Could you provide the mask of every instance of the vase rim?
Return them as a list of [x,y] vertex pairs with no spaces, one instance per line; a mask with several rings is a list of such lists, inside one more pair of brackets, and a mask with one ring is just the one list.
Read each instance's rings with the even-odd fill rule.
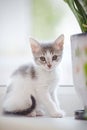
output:
[[87,32],[81,32],[83,33],[79,33],[71,35],[71,37],[78,36],[87,35]]

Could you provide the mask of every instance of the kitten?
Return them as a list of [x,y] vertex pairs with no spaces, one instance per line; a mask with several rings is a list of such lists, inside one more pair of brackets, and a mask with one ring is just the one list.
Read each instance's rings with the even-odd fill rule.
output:
[[64,116],[64,112],[60,109],[60,106],[57,97],[57,95],[55,94],[58,81],[58,76],[56,71],[56,67],[60,62],[62,57],[64,40],[64,35],[62,35],[58,37],[54,42],[45,44],[41,44],[37,41],[31,38],[30,37],[30,42],[35,64],[32,64],[32,63],[28,65],[22,66],[15,71],[12,75],[11,77],[11,81],[7,87],[7,91],[4,102],[3,107],[3,109],[4,113],[9,114],[21,115],[36,116],[42,116],[47,114],[51,117],[62,117]]

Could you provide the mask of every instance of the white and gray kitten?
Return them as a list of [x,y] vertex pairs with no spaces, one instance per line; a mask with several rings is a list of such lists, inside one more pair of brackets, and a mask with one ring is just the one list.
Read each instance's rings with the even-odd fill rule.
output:
[[64,116],[64,112],[60,109],[60,106],[57,97],[57,95],[55,94],[58,81],[58,76],[56,70],[56,66],[60,63],[62,56],[63,51],[64,35],[62,35],[58,37],[54,42],[45,44],[41,44],[37,41],[31,38],[30,37],[30,42],[33,55],[35,64],[32,63],[28,65],[22,66],[15,71],[12,75],[11,77],[11,81],[7,87],[7,92],[5,96],[4,104],[3,105],[3,109],[4,113],[9,114],[19,115],[38,116],[43,116],[47,114],[51,117],[62,117]]

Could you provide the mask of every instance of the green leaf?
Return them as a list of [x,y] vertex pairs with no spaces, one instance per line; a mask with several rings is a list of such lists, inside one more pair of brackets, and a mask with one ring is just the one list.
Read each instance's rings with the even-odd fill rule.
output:
[[[87,16],[86,11],[87,9],[85,10],[81,3],[86,3],[84,4],[86,8],[87,6],[87,2],[84,2],[84,0],[64,0],[68,5],[72,11],[76,18],[79,24],[82,31],[83,32],[87,32],[87,26],[86,28],[87,22]],[[85,25],[85,26],[84,27],[84,25]]]
[[87,46],[85,49],[85,55],[87,55]]
[[83,67],[84,67],[84,73],[87,79],[87,62],[86,62]]

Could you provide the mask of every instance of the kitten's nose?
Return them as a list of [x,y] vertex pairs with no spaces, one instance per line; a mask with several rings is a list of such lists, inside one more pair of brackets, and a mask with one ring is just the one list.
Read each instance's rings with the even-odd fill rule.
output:
[[52,65],[50,64],[47,65],[50,69]]

